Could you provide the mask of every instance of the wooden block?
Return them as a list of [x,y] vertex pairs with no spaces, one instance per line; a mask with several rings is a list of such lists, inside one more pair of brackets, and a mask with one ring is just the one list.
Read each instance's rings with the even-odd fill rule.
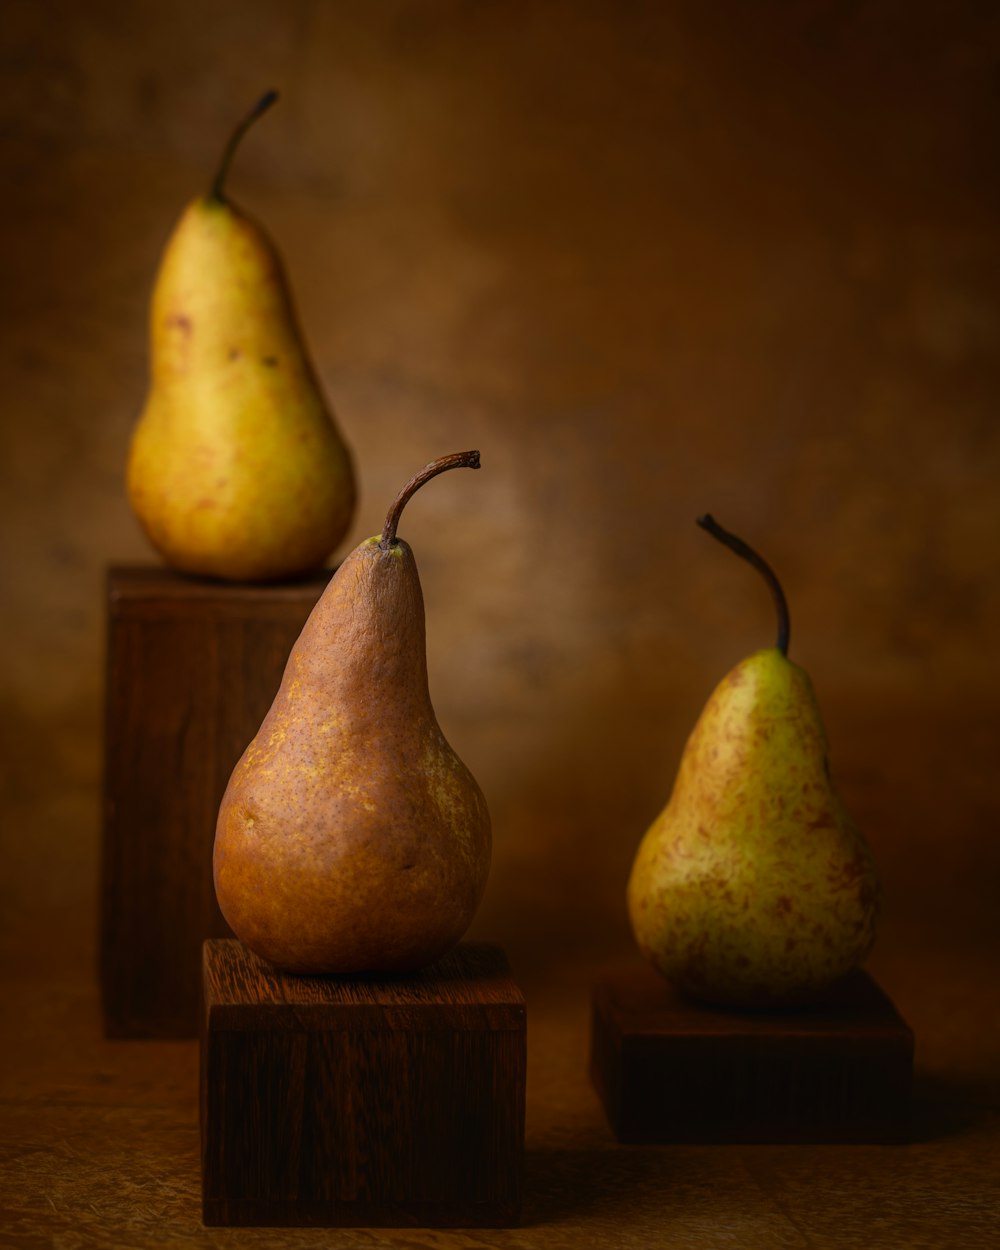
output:
[[796,1011],[732,1013],[686,1002],[651,966],[637,962],[603,970],[593,981],[590,1075],[619,1141],[672,1143],[713,1142],[891,1142],[906,1139],[913,1057],[913,1034],[869,975],[859,971],[840,984],[825,1003]]
[[111,568],[107,580],[107,667],[101,941],[101,982],[106,1033],[114,1037],[194,1037],[198,1034],[201,946],[206,937],[229,934],[215,901],[211,864],[216,815],[233,767],[258,728],[276,692],[290,650],[330,574],[293,584],[265,586],[231,585],[182,577],[164,568]]
[[521,1202],[526,1054],[526,1008],[500,947],[464,943],[433,966],[406,977],[300,977],[277,972],[235,940],[210,940],[204,946],[201,1063],[201,1114],[203,1217],[206,1225],[504,1227],[518,1223]]

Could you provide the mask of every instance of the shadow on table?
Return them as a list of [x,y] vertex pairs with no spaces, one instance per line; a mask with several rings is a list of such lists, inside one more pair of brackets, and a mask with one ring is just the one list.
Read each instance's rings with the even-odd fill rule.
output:
[[914,1075],[910,1140],[917,1142],[929,1142],[961,1134],[977,1128],[1000,1110],[1000,1089],[993,1088],[988,1081],[939,1073],[929,1073],[917,1071]]
[[[745,1160],[760,1151],[764,1159],[810,1148],[790,1144],[754,1145],[620,1146],[611,1142],[588,1149],[527,1148],[525,1155],[523,1226],[530,1226],[600,1215],[601,1219],[634,1218],[636,1210],[668,1191],[676,1194],[690,1187],[698,1189],[720,1164],[719,1156],[735,1151]],[[914,1076],[911,1129],[905,1140],[916,1143],[931,1142],[975,1131],[995,1117],[1000,1109],[1000,1088],[991,1080],[917,1071]],[[832,1150],[851,1151],[851,1143],[829,1143]]]
[[527,1149],[525,1159],[523,1225],[530,1226],[586,1216],[598,1210],[605,1218],[634,1212],[638,1195],[650,1192],[655,1181],[669,1178],[677,1164],[675,1152],[657,1148],[632,1147],[623,1150],[610,1146],[606,1149],[577,1150],[567,1149]]

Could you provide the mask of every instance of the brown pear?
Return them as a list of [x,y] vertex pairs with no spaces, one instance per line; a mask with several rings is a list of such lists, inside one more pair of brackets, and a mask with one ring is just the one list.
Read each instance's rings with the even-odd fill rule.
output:
[[457,943],[471,922],[486,885],[492,836],[487,806],[478,784],[443,736],[430,701],[426,666],[424,603],[412,549],[395,535],[400,513],[409,497],[435,474],[454,467],[479,467],[479,452],[465,452],[435,460],[405,486],[389,511],[382,534],[363,541],[338,568],[293,648],[274,703],[232,774],[218,817],[214,855],[215,888],[222,912],[235,933],[257,954],[288,971],[303,973],[400,972],[430,963]]

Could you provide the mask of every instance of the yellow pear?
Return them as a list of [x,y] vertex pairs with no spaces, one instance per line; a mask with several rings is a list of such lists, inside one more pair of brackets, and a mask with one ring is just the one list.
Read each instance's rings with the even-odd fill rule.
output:
[[237,128],[229,142],[211,190],[188,205],[170,239],[160,265],[151,303],[151,383],[144,409],[133,433],[127,469],[128,498],[148,537],[169,565],[183,572],[234,580],[263,581],[297,576],[321,567],[348,530],[356,501],[352,460],[328,409],[300,333],[280,257],[264,230],[230,203],[222,189],[230,160],[245,130],[277,97],[269,92]]
[[787,658],[789,613],[776,575],[757,553],[706,515],[698,523],[756,567],[769,583],[779,613],[778,645],[758,652],[738,664],[714,690],[686,745],[669,803],[640,842],[626,894],[632,927],[640,950],[664,975],[693,997],[732,1007],[766,1007],[812,1000],[864,960],[873,943],[879,894],[871,853],[839,798],[830,776],[826,738],[812,685],[806,673]]
[[412,549],[395,535],[400,513],[413,492],[438,473],[457,467],[479,468],[479,452],[465,452],[435,460],[406,484],[390,509],[382,534],[363,541],[341,564],[306,623],[294,647],[272,707],[232,774],[219,811],[214,852],[215,887],[221,910],[235,933],[256,953],[286,970],[301,973],[399,972],[429,964],[462,938],[478,906],[489,872],[491,837],[488,809],[477,783],[442,735],[428,693],[423,600]]

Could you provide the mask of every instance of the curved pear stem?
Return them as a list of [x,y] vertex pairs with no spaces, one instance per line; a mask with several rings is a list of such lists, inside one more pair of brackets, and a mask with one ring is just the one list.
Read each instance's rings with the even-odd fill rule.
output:
[[778,632],[776,646],[783,656],[787,656],[790,634],[790,624],[787,602],[779,580],[771,567],[760,555],[741,539],[726,530],[716,522],[709,513],[697,518],[696,523],[750,564],[761,573],[771,591],[775,604],[778,620]]
[[399,520],[404,507],[413,494],[432,478],[445,471],[456,468],[464,467],[480,469],[480,454],[478,450],[455,453],[442,457],[428,464],[407,482],[396,497],[388,512],[381,536],[379,546],[382,551],[388,551],[396,541],[396,532]]
[[261,97],[256,104],[237,126],[232,133],[225,148],[210,189],[209,198],[225,203],[224,183],[235,152],[246,132],[255,121],[275,103],[278,98],[278,91],[270,90]]

